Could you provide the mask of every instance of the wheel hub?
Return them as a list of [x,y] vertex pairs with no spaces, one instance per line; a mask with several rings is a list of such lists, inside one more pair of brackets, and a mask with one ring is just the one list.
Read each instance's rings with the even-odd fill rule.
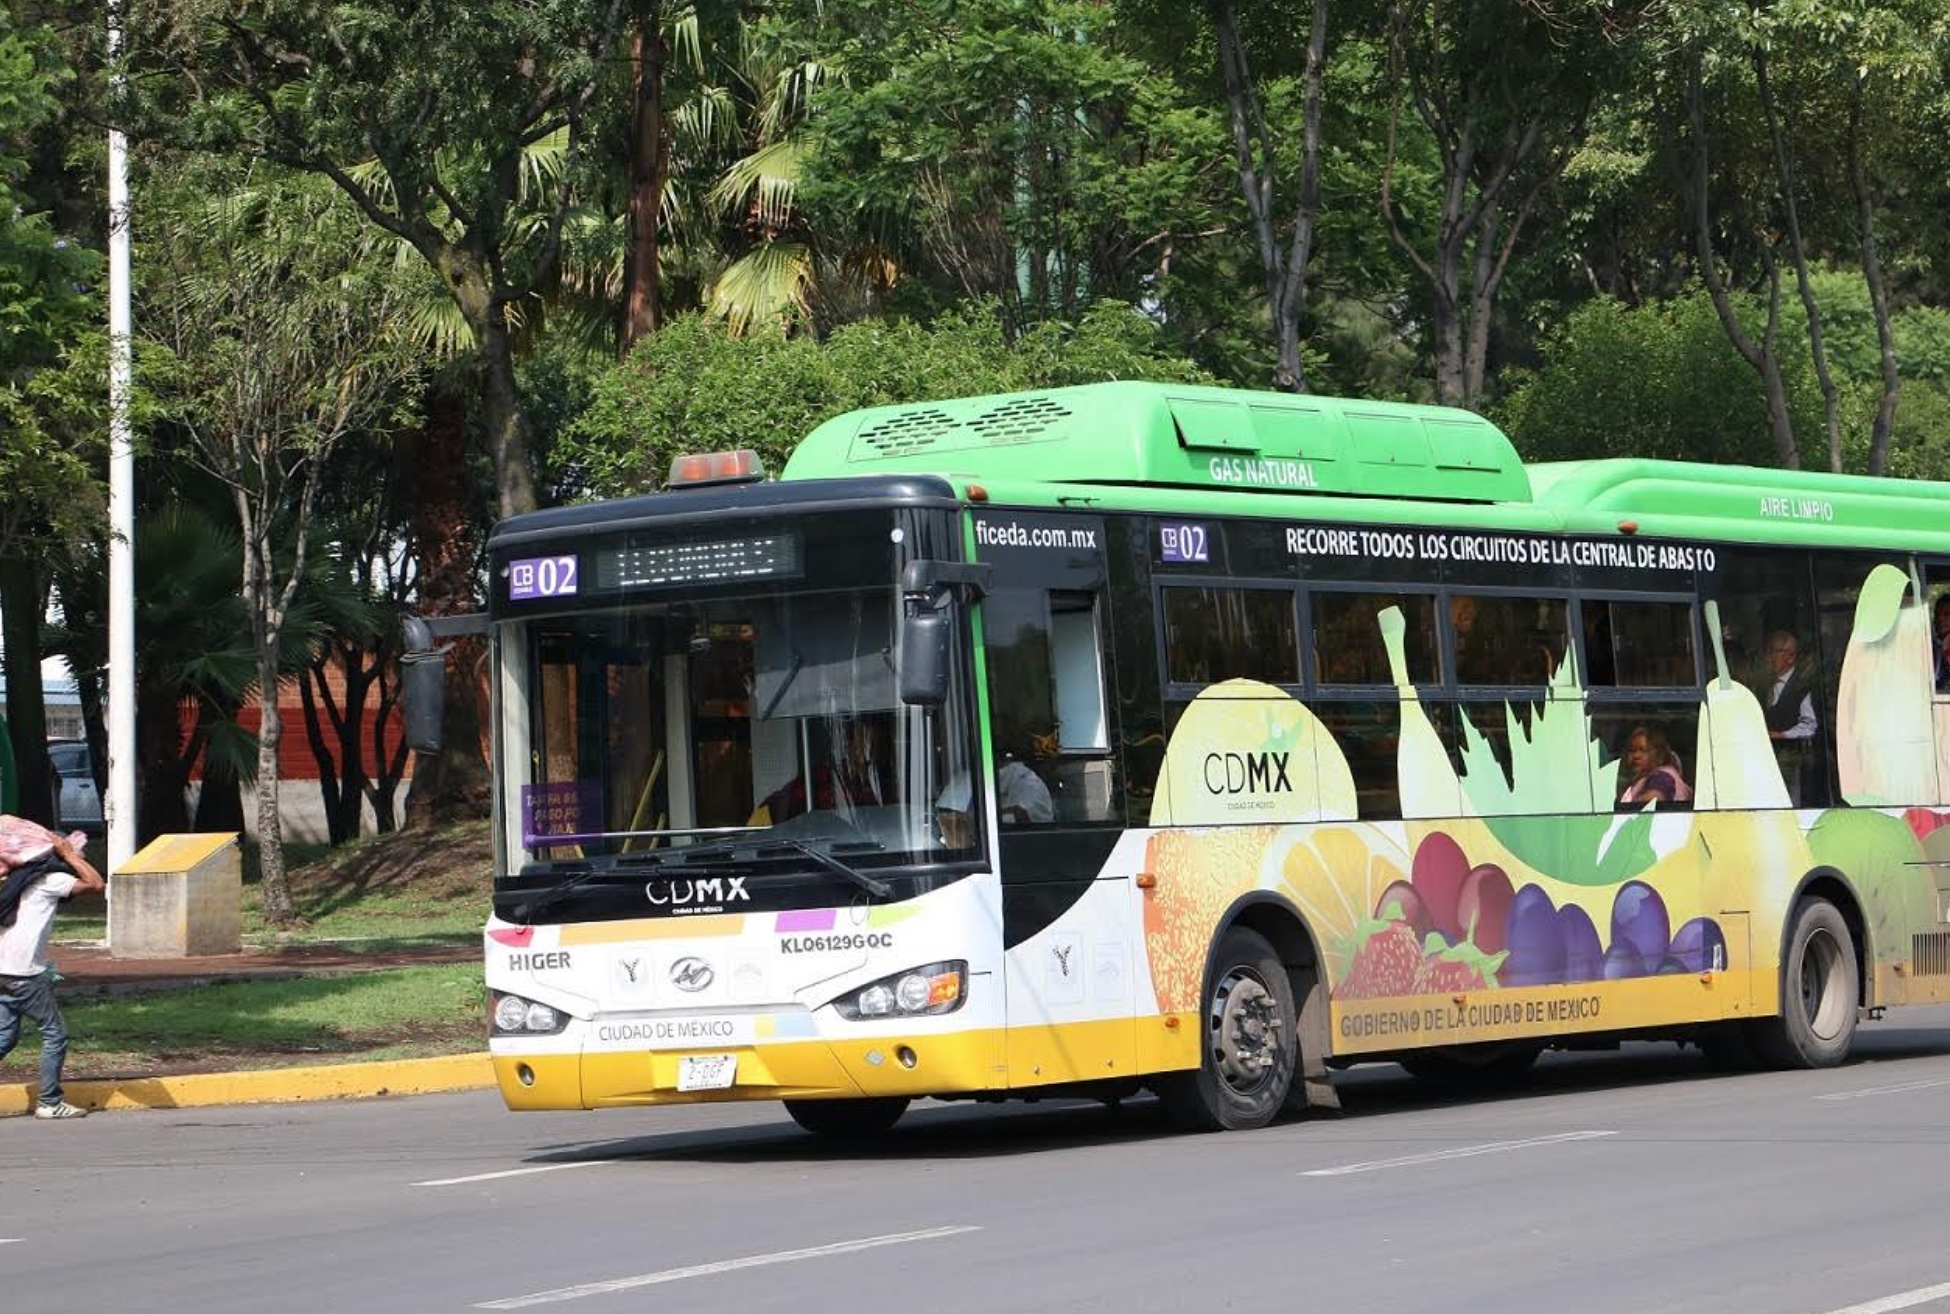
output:
[[1219,1074],[1231,1088],[1242,1094],[1251,1094],[1272,1080],[1285,1051],[1285,1027],[1276,998],[1255,972],[1243,968],[1232,971],[1222,980],[1214,994],[1211,1013],[1212,1051]]

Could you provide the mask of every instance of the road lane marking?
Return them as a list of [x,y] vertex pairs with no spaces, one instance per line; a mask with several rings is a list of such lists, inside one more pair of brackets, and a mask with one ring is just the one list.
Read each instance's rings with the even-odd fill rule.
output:
[[496,1310],[514,1309],[624,1291],[649,1286],[746,1269],[852,1253],[869,1249],[948,1237],[982,1230],[979,1226],[952,1225],[911,1232],[891,1234],[807,1248],[715,1262],[556,1289],[477,1304],[473,1308]]
[[24,1238],[0,1238],[0,1245],[20,1243]]
[[1497,1142],[1430,1152],[1381,1160],[1360,1162],[1329,1168],[1303,1171],[1300,1175],[1315,1177],[1341,1176],[1370,1171],[1423,1164],[1540,1146],[1588,1140],[1616,1135],[1614,1130],[1586,1130],[1511,1141]]
[[1950,1086],[1950,1077],[1915,1081],[1886,1086],[1824,1094],[1813,1098],[1824,1101],[1837,1101],[1901,1093]]
[[434,1187],[447,1186],[565,1170],[606,1165],[619,1161],[603,1159],[599,1160],[579,1160],[490,1172],[445,1179],[436,1179],[412,1183],[413,1186]]
[[1885,1314],[1950,1297],[1950,1283],[1941,1283],[1933,1286],[1920,1288],[1830,1311],[1826,1314]]

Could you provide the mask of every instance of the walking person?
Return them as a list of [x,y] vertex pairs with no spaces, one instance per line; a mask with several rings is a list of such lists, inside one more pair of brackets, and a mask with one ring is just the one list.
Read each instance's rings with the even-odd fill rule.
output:
[[77,891],[104,890],[105,879],[83,856],[70,837],[52,834],[16,817],[0,818],[0,865],[9,868],[0,884],[0,1043],[0,1061],[10,1054],[19,1039],[22,1016],[36,1023],[41,1037],[41,1084],[34,1116],[43,1119],[85,1118],[87,1111],[65,1100],[60,1080],[69,1038],[54,992],[54,975],[45,957],[59,903]]

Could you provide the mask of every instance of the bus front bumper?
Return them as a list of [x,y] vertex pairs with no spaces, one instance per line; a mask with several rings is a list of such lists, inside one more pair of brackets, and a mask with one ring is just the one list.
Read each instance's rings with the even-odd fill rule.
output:
[[[999,1031],[980,1030],[941,1034],[874,1035],[843,1039],[829,1037],[682,1049],[539,1052],[534,1042],[491,1042],[493,1065],[506,1104],[515,1110],[576,1109],[759,1100],[920,1096],[999,1088],[1006,1079]],[[733,1083],[719,1090],[679,1090],[684,1058],[728,1055],[736,1059]]]

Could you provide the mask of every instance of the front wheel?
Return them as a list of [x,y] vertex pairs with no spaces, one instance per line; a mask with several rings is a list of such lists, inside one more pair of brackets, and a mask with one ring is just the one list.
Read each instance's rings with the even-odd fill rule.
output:
[[1153,1084],[1169,1115],[1186,1128],[1200,1131],[1247,1130],[1265,1126],[1280,1112],[1293,1081],[1297,1051],[1296,1015],[1291,984],[1280,958],[1268,941],[1250,929],[1236,928],[1225,933],[1215,952],[1205,994],[1201,1066],[1195,1071],[1168,1074]]
[[825,1100],[784,1100],[786,1111],[805,1131],[835,1140],[856,1141],[869,1139],[888,1132],[906,1111],[910,1101],[901,1097]]
[[1858,1021],[1860,980],[1855,949],[1845,920],[1832,903],[1817,898],[1804,901],[1797,908],[1782,970],[1781,1015],[1754,1020],[1750,1036],[1763,1062],[1778,1068],[1818,1068],[1838,1065],[1846,1059]]

